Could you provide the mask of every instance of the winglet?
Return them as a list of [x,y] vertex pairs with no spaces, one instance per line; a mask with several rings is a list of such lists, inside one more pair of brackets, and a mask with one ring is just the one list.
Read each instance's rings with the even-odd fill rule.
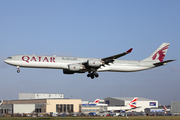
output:
[[126,52],[126,53],[130,53],[131,52],[133,48],[131,48],[127,51]]

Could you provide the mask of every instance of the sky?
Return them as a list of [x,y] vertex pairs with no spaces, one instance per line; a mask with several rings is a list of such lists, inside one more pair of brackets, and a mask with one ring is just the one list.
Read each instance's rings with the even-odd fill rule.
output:
[[[180,101],[179,90],[180,92],[180,58],[179,54],[180,36],[180,1],[176,0],[158,0],[154,1],[148,0],[88,0],[15,0],[0,0],[0,86],[0,99],[9,100],[13,100],[18,99],[18,93],[22,92],[39,93],[54,93],[64,94],[65,98],[79,99],[93,101],[98,98],[103,99],[109,97],[142,97],[154,100],[158,100],[161,105],[170,105],[172,101]],[[168,51],[164,60],[177,59],[165,66],[143,71],[126,73],[118,72],[99,72],[99,77],[93,80],[87,77],[86,73],[84,74],[65,75],[61,69],[20,68],[21,71],[18,75],[16,67],[4,63],[4,60],[9,56],[22,54],[51,55],[64,56],[102,58],[107,57],[127,51],[130,47],[134,50],[129,54],[120,58],[124,60],[141,60],[146,58],[160,46],[164,42],[170,43]]]

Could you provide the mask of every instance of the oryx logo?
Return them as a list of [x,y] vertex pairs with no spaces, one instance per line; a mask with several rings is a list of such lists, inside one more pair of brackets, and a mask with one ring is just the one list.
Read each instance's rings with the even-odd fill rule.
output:
[[169,45],[168,45],[164,47],[154,54],[152,58],[153,60],[158,59],[160,60],[158,61],[162,62],[164,59],[167,48],[168,50]]

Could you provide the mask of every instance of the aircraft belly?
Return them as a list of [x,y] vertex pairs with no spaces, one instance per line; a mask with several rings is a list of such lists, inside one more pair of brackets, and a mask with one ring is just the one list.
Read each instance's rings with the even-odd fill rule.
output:
[[143,70],[150,69],[150,67],[134,66],[132,66],[128,65],[130,66],[126,65],[127,66],[123,65],[112,65],[106,68],[107,67],[105,67],[101,69],[98,69],[98,71],[107,71],[122,72],[132,72],[139,71]]
[[115,66],[117,67],[114,66],[111,70],[111,71],[124,72],[132,72],[139,71],[147,69],[149,69],[149,67],[145,67],[135,66]]

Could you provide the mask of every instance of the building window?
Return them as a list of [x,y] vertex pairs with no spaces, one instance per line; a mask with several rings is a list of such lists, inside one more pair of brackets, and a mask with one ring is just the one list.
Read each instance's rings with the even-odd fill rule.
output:
[[56,104],[56,112],[60,112],[60,105],[58,104]]
[[72,103],[71,106],[71,112],[74,112],[74,108],[72,107],[74,107]]
[[56,112],[73,112],[73,104],[56,104]]
[[35,109],[36,114],[37,113],[41,113],[41,109]]
[[60,104],[60,108],[59,108],[61,113],[62,111],[63,113],[62,108],[63,107],[62,104]]
[[71,111],[70,110],[70,106],[71,105],[67,104],[67,112]]
[[63,109],[65,113],[66,111],[66,104],[64,104],[64,109]]
[[105,100],[105,104],[108,104],[109,106],[110,102],[108,99],[106,102]]
[[79,112],[81,112],[81,104],[79,104]]

